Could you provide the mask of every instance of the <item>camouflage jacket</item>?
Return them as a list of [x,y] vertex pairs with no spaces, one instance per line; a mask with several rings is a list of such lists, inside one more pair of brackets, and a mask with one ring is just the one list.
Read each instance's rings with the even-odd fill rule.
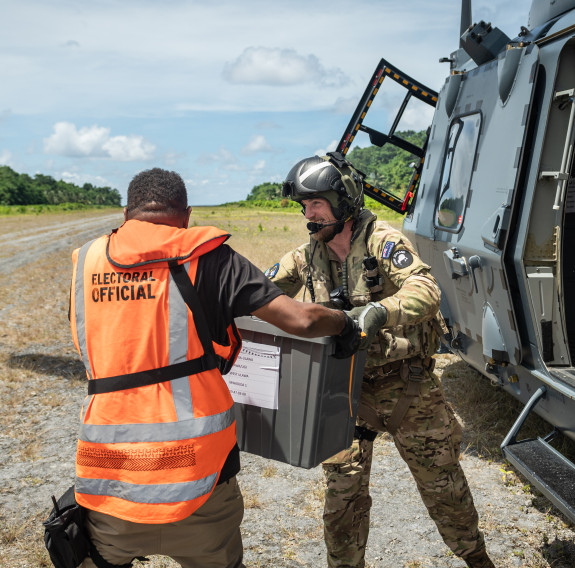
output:
[[[353,306],[360,306],[372,301],[380,301],[388,311],[388,321],[368,351],[367,368],[415,356],[429,356],[434,354],[438,346],[438,327],[440,291],[435,279],[429,273],[430,267],[419,258],[413,246],[403,234],[383,221],[377,221],[376,215],[365,209],[358,220],[351,239],[351,250],[343,264],[324,242],[314,242],[305,244],[288,253],[275,265],[266,272],[273,282],[289,296],[294,297],[305,287],[304,300],[311,301],[311,294],[306,284],[310,274],[315,302],[326,306],[335,307],[330,299],[330,292],[339,286],[343,286],[343,292]],[[377,261],[380,285],[368,287],[363,261],[366,256],[373,256]],[[314,252],[310,263],[310,251]]]

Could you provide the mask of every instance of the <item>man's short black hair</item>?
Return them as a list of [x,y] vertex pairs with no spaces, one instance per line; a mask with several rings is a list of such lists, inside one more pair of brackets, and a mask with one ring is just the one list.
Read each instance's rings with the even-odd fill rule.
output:
[[141,212],[161,212],[169,214],[175,214],[183,212],[188,207],[186,187],[183,180],[178,173],[157,168],[141,171],[132,179],[128,187],[127,204],[127,210],[132,213],[135,209]]

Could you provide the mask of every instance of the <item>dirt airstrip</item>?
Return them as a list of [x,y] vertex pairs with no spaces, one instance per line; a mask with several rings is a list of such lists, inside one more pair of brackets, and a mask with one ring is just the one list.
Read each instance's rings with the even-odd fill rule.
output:
[[[37,568],[50,566],[43,544],[41,522],[50,510],[50,494],[61,494],[73,482],[75,439],[80,405],[85,393],[83,369],[71,343],[67,319],[71,250],[119,225],[121,218],[119,211],[62,215],[7,217],[0,219],[0,451],[0,568]],[[452,355],[438,356],[438,371],[465,431],[461,462],[471,485],[490,553],[497,567],[572,568],[575,564],[575,528],[502,460],[497,448],[520,409],[517,404]],[[322,530],[322,467],[306,470],[243,453],[240,480],[246,507],[243,529],[246,565],[252,567],[316,567],[326,566]],[[372,479],[373,507],[366,565],[371,568],[463,567],[463,563],[449,552],[426,513],[410,475],[389,438],[383,436],[377,439]],[[273,263],[280,253],[306,239],[300,216],[290,214],[232,213],[206,209],[193,214],[194,223],[215,224],[234,234],[229,243],[263,269]],[[146,566],[153,568],[178,566],[170,560],[155,556]],[[545,428],[536,421],[531,428]]]

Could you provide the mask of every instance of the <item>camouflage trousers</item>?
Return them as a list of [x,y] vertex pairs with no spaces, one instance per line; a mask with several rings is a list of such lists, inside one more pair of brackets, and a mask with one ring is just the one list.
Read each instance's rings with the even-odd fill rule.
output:
[[[426,507],[447,546],[458,556],[463,558],[484,547],[483,535],[478,528],[478,517],[467,481],[459,462],[461,428],[445,399],[439,379],[430,370],[425,370],[420,377],[419,397],[413,400],[393,436],[394,443],[410,470]],[[371,502],[369,485],[373,448],[373,441],[355,438],[352,446],[323,463],[326,482],[324,516],[324,531],[329,567],[363,568],[365,564],[364,556],[368,537]],[[366,370],[362,388],[358,426],[384,432],[391,415],[406,386],[405,362],[402,377],[399,369],[387,370],[393,364]],[[362,414],[361,407],[368,408],[363,412],[371,418],[369,424]]]

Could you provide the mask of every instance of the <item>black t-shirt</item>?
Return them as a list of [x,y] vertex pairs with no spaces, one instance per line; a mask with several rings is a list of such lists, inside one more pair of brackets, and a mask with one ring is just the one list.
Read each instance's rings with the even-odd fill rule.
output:
[[198,263],[196,278],[194,284],[202,305],[205,309],[205,313],[209,328],[215,341],[225,342],[227,337],[227,329],[234,318],[249,315],[283,293],[279,288],[264,275],[262,271],[241,255],[225,244],[201,256]]
[[[255,266],[244,257],[225,244],[200,257],[194,285],[205,312],[207,322],[212,338],[220,344],[227,344],[227,328],[235,317],[245,316],[262,307],[283,293],[276,285],[272,282]],[[237,443],[230,453],[222,469],[218,483],[223,483],[238,473],[240,469],[239,449]]]

